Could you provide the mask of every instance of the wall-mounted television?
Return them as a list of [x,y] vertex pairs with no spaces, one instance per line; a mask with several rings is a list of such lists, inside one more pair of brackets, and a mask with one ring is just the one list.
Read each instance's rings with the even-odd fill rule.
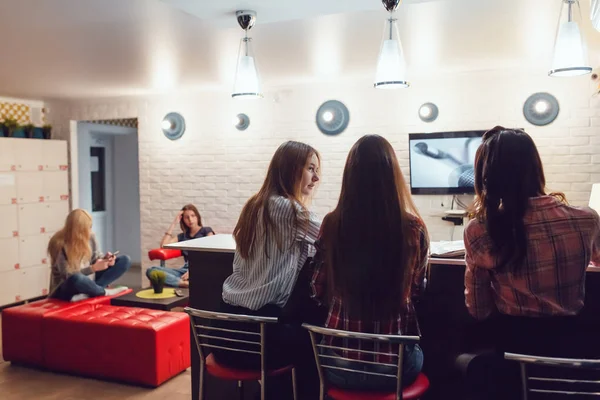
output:
[[485,131],[467,131],[409,134],[409,157],[411,194],[474,194],[474,171],[473,167],[476,152],[481,143],[481,139]]

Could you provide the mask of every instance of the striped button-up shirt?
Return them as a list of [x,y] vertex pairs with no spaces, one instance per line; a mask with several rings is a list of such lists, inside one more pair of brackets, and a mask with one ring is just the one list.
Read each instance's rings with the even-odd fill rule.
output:
[[491,254],[492,243],[483,222],[476,220],[471,220],[464,232],[466,255],[465,294],[466,305],[471,315],[479,319],[487,318],[496,308],[500,313],[513,316],[568,316],[577,314],[584,305],[586,268],[590,262],[600,262],[600,221],[597,213],[589,208],[572,207],[564,204],[552,196],[543,196],[530,199],[530,206],[524,219],[528,245],[525,261],[513,272],[513,265],[498,271],[498,259]]
[[[268,242],[265,236],[261,213],[256,223],[256,235],[251,252],[251,256],[244,260],[236,249],[233,265],[233,273],[224,281],[222,297],[225,302],[232,305],[257,310],[269,303],[283,308],[288,300],[295,285],[299,273],[310,253],[314,252],[314,243],[319,233],[321,221],[314,213],[304,210],[299,204],[281,196],[272,196],[269,201],[268,209],[282,247],[280,250],[274,236],[268,234]],[[300,219],[299,227],[294,226],[294,206]]]

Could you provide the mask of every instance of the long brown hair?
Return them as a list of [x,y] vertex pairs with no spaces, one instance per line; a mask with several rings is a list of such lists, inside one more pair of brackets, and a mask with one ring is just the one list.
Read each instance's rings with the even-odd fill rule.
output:
[[[278,227],[274,225],[268,210],[270,196],[282,196],[299,204],[306,212],[300,185],[303,171],[313,154],[320,160],[319,153],[312,147],[304,143],[293,141],[289,141],[282,144],[276,151],[271,161],[263,184],[259,192],[250,198],[243,208],[233,234],[238,250],[243,258],[251,257],[253,250],[253,245],[256,239],[257,225],[261,212],[265,239],[265,243],[271,238],[275,238],[278,248],[282,251],[283,245],[277,232]],[[294,228],[300,229],[300,219],[296,207],[292,206],[295,219]]]
[[[197,208],[197,207],[192,204],[187,204],[180,210],[184,212],[189,210],[193,211],[197,218],[199,227],[202,228],[202,221],[201,216]],[[182,216],[181,220],[180,221],[180,227],[182,231],[183,232],[189,234],[189,230],[190,228],[186,225]]]
[[70,272],[75,272],[79,271],[81,264],[89,262],[91,258],[90,237],[91,237],[92,217],[88,212],[82,209],[75,209],[67,216],[64,227],[53,235],[49,242],[47,251],[51,259],[51,265],[54,265],[60,253],[64,249],[67,258],[68,268]]
[[325,263],[329,285],[329,295],[340,297],[351,317],[372,320],[380,320],[396,315],[406,304],[410,295],[410,283],[414,268],[410,263],[416,249],[417,238],[411,234],[411,221],[419,217],[402,174],[393,148],[385,138],[377,135],[366,135],[357,141],[349,152],[344,170],[341,192],[337,207],[325,218],[322,228],[322,242],[325,253]]
[[[546,195],[546,185],[542,162],[535,144],[530,136],[522,130],[512,129],[497,126],[485,133],[475,158],[475,192],[474,215],[485,224],[487,232],[492,242],[492,252],[498,259],[500,269],[510,264],[515,268],[523,261],[527,253],[527,236],[523,218],[529,207],[529,198]],[[563,193],[550,193],[561,201],[567,202]]]

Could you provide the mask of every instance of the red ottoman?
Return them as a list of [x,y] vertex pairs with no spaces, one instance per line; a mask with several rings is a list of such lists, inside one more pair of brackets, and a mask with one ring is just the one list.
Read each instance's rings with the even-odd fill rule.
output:
[[[1,312],[2,320],[2,355],[5,361],[16,362],[39,366],[44,366],[42,346],[43,326],[43,318],[59,311],[69,310],[84,304],[109,304],[112,297],[106,296],[101,296],[95,298],[87,299],[80,302],[69,302],[53,299],[47,299],[5,309]],[[131,293],[131,289],[121,294]]]
[[184,313],[102,305],[84,304],[77,307],[60,311],[46,317],[44,323],[43,349],[46,368],[100,378],[105,378],[156,387],[168,379],[190,367],[190,334],[188,316]]

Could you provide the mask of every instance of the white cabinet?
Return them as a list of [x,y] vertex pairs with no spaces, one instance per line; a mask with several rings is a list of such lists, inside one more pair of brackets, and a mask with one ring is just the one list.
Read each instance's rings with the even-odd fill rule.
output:
[[67,201],[69,197],[68,176],[68,171],[45,171],[38,175],[43,177],[42,192],[46,202],[51,201],[49,202]]
[[0,272],[0,288],[3,290],[0,290],[0,304],[4,305],[20,301],[18,295],[19,288],[20,276],[24,274],[19,270],[15,270],[9,271]]
[[20,171],[16,173],[17,201],[18,204],[23,204],[43,202],[45,198],[44,193],[44,173],[42,172]]
[[27,299],[42,296],[48,294],[50,273],[50,267],[46,265],[38,265],[38,266],[22,269],[20,275],[18,275],[19,285],[17,294],[22,299]]
[[45,142],[43,146],[43,161],[42,165],[44,170],[55,171],[61,170],[66,171],[68,163],[67,150],[67,145],[66,141],[51,140]]
[[45,228],[46,217],[47,211],[46,212],[47,205],[44,203],[34,203],[30,204],[22,204],[18,205],[19,236],[28,236],[37,235],[46,231]]
[[12,238],[0,238],[0,272],[7,271],[11,271],[20,268],[19,249],[19,240],[16,236]]
[[18,205],[0,205],[0,238],[10,238],[18,235],[19,225],[17,215]]
[[50,202],[44,203],[45,207],[43,219],[44,223],[43,227],[46,233],[53,233],[58,231],[64,226],[65,220],[69,212],[69,205],[67,201],[61,201],[59,202]]
[[20,268],[24,268],[46,264],[48,262],[46,250],[50,236],[41,234],[40,235],[30,236],[23,236],[19,237],[18,248],[18,255]]
[[13,143],[16,161],[16,171],[38,171],[43,170],[44,161],[43,158],[43,150],[44,140],[36,139],[15,139]]
[[14,143],[19,139],[6,138],[2,138],[0,141],[0,171],[7,171],[16,170],[17,160],[16,162]]
[[69,195],[67,145],[65,141],[29,139],[0,138],[0,307],[16,302],[42,296],[48,293],[50,271],[49,258],[46,252],[48,242],[52,234],[61,229],[69,210]]
[[17,200],[17,191],[16,172],[0,172],[0,205],[16,204]]

